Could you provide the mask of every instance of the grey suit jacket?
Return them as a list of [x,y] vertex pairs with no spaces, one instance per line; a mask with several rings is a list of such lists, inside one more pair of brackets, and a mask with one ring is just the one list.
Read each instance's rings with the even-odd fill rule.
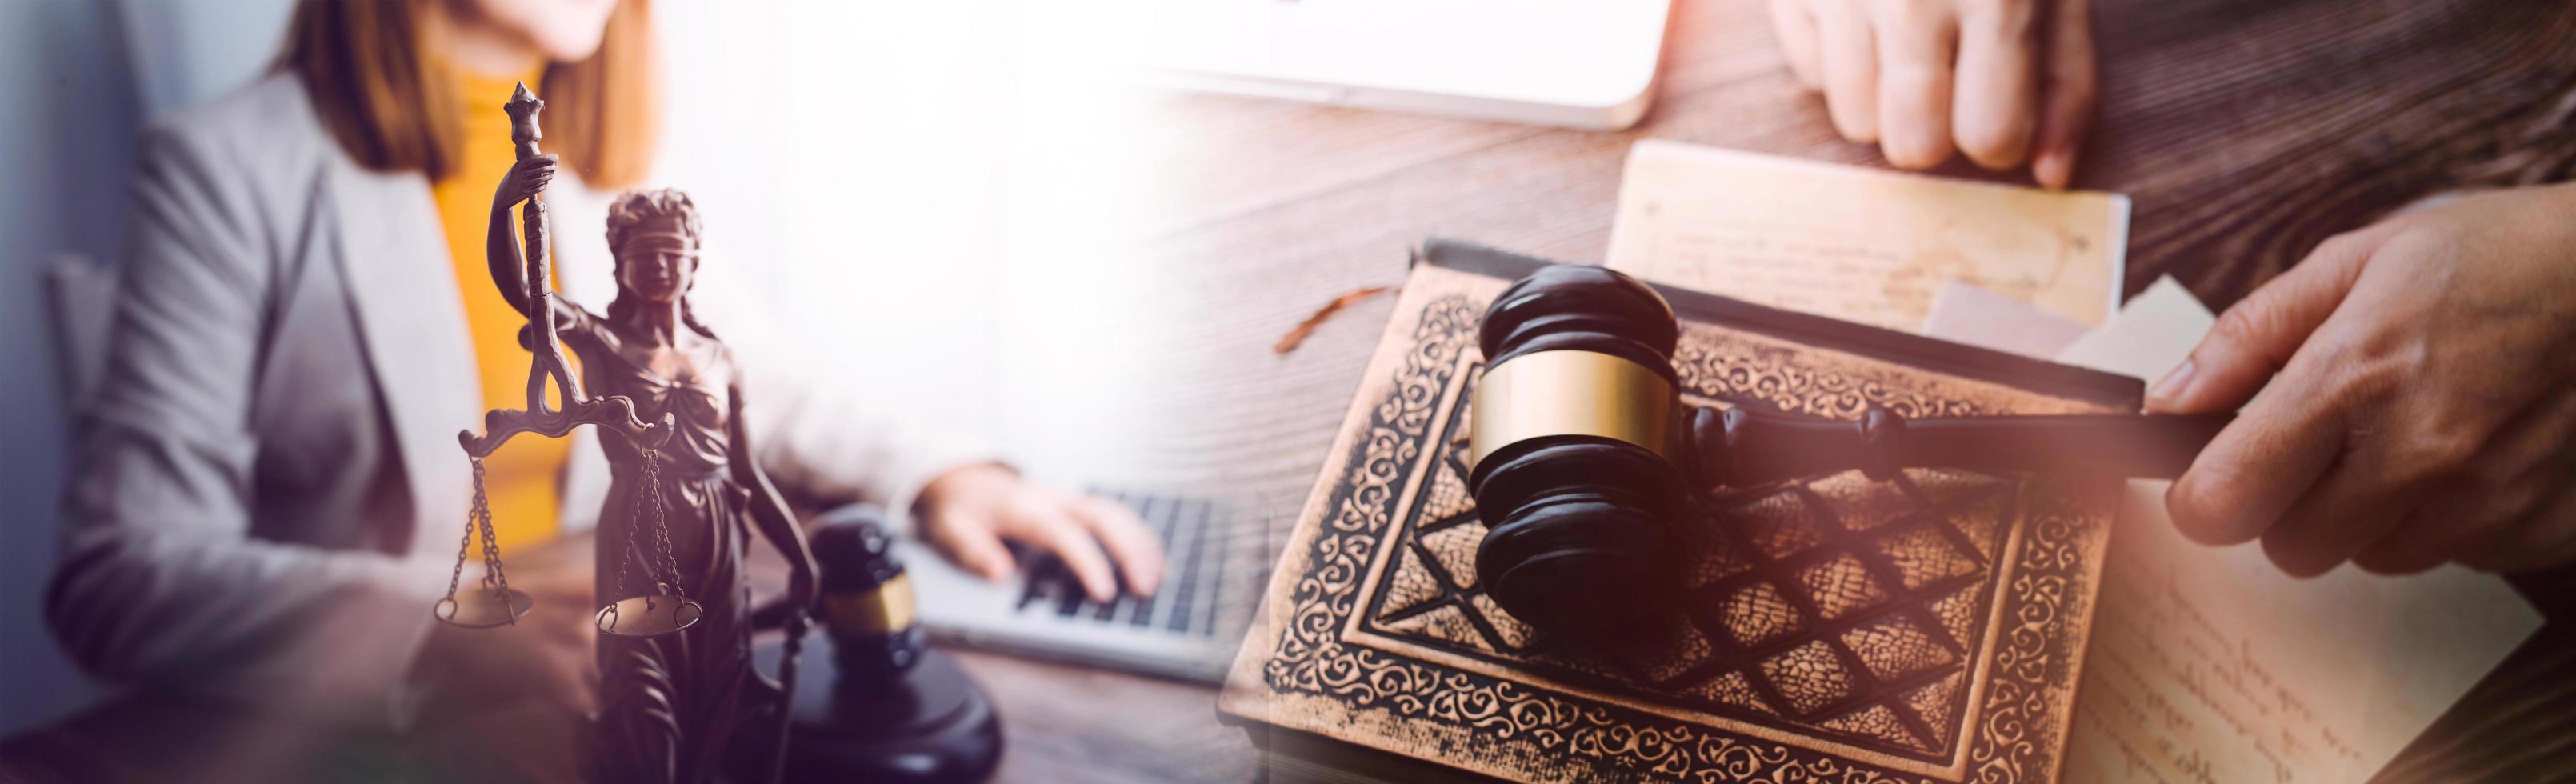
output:
[[[479,385],[457,287],[492,285],[488,279],[457,281],[424,177],[357,167],[321,127],[299,81],[281,73],[147,131],[135,191],[136,216],[101,378],[81,414],[59,566],[46,600],[49,623],[71,656],[102,678],[235,696],[368,721],[403,720],[413,656],[433,624],[429,607],[443,593],[470,497],[470,471],[455,434],[480,427]],[[793,357],[765,361],[720,318],[754,316],[753,309],[710,308],[702,298],[697,309],[727,334],[748,369],[745,394],[764,466],[780,481],[827,499],[871,498],[903,510],[922,483],[950,468],[987,459],[983,452],[916,430],[849,397],[799,382]],[[603,306],[613,286],[600,235],[606,202],[567,179],[549,190],[558,265],[571,301]],[[604,499],[605,463],[585,434],[566,473],[565,526],[587,527]]]

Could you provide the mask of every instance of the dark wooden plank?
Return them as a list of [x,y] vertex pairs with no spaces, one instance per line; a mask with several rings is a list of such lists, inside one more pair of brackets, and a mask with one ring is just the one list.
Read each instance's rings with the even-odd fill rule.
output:
[[2130,290],[2170,273],[2214,306],[2223,306],[2295,262],[2324,238],[2362,225],[2418,198],[2445,191],[2566,179],[2576,163],[2576,137],[2568,123],[2576,107],[2576,5],[2487,1],[2242,3],[2224,0],[2108,3],[2100,15],[2106,111],[2084,183],[2134,194]]

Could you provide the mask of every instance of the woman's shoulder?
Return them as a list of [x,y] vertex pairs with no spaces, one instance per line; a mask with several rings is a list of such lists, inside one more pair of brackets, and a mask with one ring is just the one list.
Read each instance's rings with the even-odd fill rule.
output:
[[341,151],[319,119],[302,81],[290,72],[273,72],[215,99],[167,114],[150,122],[144,133],[142,152],[146,166],[181,162],[206,174],[254,172],[304,172],[341,157]]

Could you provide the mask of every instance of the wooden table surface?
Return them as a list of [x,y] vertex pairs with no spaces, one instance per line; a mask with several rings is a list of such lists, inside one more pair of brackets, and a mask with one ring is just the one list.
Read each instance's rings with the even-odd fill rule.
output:
[[[1327,322],[1295,353],[1276,357],[1268,346],[1319,305],[1355,288],[1401,283],[1408,250],[1435,234],[1564,261],[1598,262],[1606,251],[1623,157],[1636,139],[1661,138],[1859,165],[1884,166],[1874,148],[1840,141],[1820,104],[1791,79],[1760,0],[1677,0],[1654,110],[1628,132],[1583,132],[1206,96],[1172,96],[1147,106],[1155,169],[1169,179],[1129,253],[1157,277],[1153,302],[1129,304],[1175,326],[1120,374],[1151,381],[1132,393],[1169,418],[1132,448],[1151,457],[1141,471],[1173,481],[1222,483],[1267,505],[1274,539],[1284,537],[1392,305],[1385,297],[1362,303]],[[2442,190],[2567,180],[2576,158],[2576,3],[2442,0],[2100,0],[2096,14],[2105,79],[2102,119],[2077,177],[2080,187],[2126,192],[2134,199],[2127,290],[2171,274],[2215,308],[2233,302],[2325,238]],[[1011,745],[1001,777],[1011,781],[1243,781],[1256,771],[1242,732],[1213,723],[1213,688],[969,652],[965,663],[999,698]],[[2559,590],[2541,588],[2554,621],[2391,766],[2385,780],[2538,780],[2576,767],[2576,650]],[[2027,182],[2026,175],[1994,176],[1955,161],[1940,174]]]

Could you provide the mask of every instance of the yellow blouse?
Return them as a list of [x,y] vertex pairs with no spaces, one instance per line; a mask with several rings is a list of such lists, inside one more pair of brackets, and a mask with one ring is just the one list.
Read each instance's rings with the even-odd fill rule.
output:
[[[519,346],[518,334],[527,319],[505,300],[492,281],[485,253],[493,192],[515,162],[509,118],[502,109],[519,81],[536,86],[541,69],[516,78],[491,78],[457,71],[453,100],[464,142],[451,174],[432,183],[433,196],[448,243],[480,375],[485,408],[525,409],[529,353]],[[503,550],[549,540],[558,533],[563,469],[569,457],[570,441],[525,435],[514,439],[486,459],[486,489],[497,537]]]

